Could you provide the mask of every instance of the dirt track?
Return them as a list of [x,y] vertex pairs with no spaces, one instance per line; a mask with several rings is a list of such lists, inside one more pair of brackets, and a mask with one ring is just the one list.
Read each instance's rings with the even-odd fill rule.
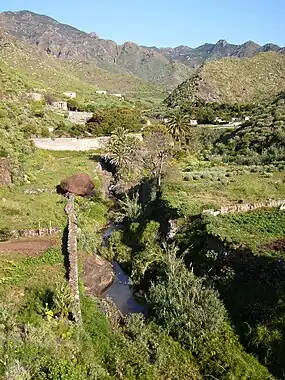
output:
[[24,254],[28,256],[34,256],[43,252],[48,248],[56,244],[56,239],[53,237],[38,237],[40,238],[21,239],[13,240],[5,242],[0,242],[0,253],[15,253]]

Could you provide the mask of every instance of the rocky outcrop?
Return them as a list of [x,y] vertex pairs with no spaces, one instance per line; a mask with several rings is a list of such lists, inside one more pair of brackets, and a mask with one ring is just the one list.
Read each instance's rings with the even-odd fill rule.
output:
[[9,160],[5,158],[0,158],[0,186],[8,186],[12,184],[11,167]]
[[70,177],[63,180],[60,185],[61,188],[64,193],[70,193],[75,195],[84,196],[89,195],[94,189],[94,184],[90,176],[86,173],[77,173]]
[[83,269],[83,279],[87,294],[90,295],[101,296],[104,292],[112,283],[114,279],[114,273],[113,268],[110,262],[99,256],[95,254],[87,257],[84,262]]

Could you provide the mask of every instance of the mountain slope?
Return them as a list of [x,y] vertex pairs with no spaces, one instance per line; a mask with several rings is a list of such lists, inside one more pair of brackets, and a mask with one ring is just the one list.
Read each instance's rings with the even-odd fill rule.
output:
[[191,69],[179,62],[173,62],[160,52],[156,52],[150,48],[145,48],[130,42],[127,42],[121,46],[112,41],[94,37],[94,33],[88,34],[70,26],[58,22],[52,18],[27,11],[22,11],[18,12],[4,12],[0,13],[0,26],[6,29],[13,35],[35,45],[42,51],[44,51],[60,59],[76,61],[92,62],[98,67],[111,72],[122,73],[130,73],[152,83],[169,89],[174,88],[191,74]]
[[162,97],[162,92],[150,84],[132,75],[124,74],[110,73],[104,70],[98,68],[91,64],[69,61],[63,61],[56,58],[41,51],[37,48],[13,37],[0,27],[0,82],[2,94],[13,94],[21,95],[34,88],[41,88],[56,93],[61,93],[64,91],[76,91],[80,95],[89,98],[94,96],[96,89],[105,89],[111,92],[119,92],[129,96],[154,97]]
[[275,52],[261,53],[251,58],[225,58],[218,60],[206,62],[194,75],[177,87],[167,99],[169,106],[174,106],[185,103],[198,101],[207,102],[232,103],[240,102],[244,103],[267,99],[272,96],[276,95],[281,91],[285,90],[285,56],[279,54]]

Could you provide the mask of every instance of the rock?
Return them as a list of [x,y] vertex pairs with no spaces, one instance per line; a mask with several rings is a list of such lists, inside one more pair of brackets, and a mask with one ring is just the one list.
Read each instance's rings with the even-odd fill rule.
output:
[[65,193],[69,192],[70,193],[81,196],[85,196],[90,194],[94,189],[94,184],[91,178],[88,174],[84,173],[77,173],[63,180],[60,185],[61,190]]
[[83,281],[86,288],[86,293],[89,295],[93,295],[98,296],[102,295],[107,288],[111,285],[113,281],[115,276],[112,264],[103,258],[95,254],[87,257],[84,262],[83,267]]
[[5,158],[0,158],[0,186],[8,186],[12,184],[11,167],[9,160]]

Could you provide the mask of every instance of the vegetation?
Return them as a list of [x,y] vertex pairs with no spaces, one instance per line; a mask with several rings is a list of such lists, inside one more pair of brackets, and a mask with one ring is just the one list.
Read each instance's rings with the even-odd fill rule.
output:
[[172,92],[167,101],[169,105],[173,107],[186,103],[207,102],[228,103],[232,104],[237,103],[250,103],[267,100],[277,95],[280,91],[284,91],[284,83],[282,79],[284,75],[284,56],[274,52],[258,54],[250,58],[243,58],[239,59],[233,58],[225,58],[218,60],[207,61],[198,71],[198,72],[180,85]]
[[261,105],[256,109],[254,117],[236,130],[225,134],[220,139],[216,141],[214,152],[219,154],[224,155],[224,160],[229,160],[245,164],[266,164],[275,163],[284,164],[285,159],[284,154],[285,117],[284,104],[284,94],[282,93],[273,101],[265,105]]
[[[96,164],[90,153],[74,152],[52,152],[36,150],[33,155],[30,155],[23,166],[23,172],[26,177],[26,181],[14,184],[10,187],[0,187],[0,209],[2,215],[0,225],[0,229],[25,229],[43,227],[49,227],[51,225],[55,227],[65,227],[66,223],[66,217],[64,211],[64,206],[65,202],[62,196],[56,193],[56,187],[62,179],[76,172],[87,172],[94,177],[94,169]],[[98,220],[102,221],[103,226],[105,222],[104,215],[105,210],[98,207],[96,212],[91,217],[97,214]]]
[[[93,81],[104,72],[90,65],[62,62],[47,56],[39,57],[38,52],[3,33],[0,68],[3,91],[0,107],[0,157],[6,159],[13,169],[13,184],[0,188],[0,250],[4,247],[0,257],[0,377],[8,379],[194,379],[211,378],[224,380],[237,379],[259,380],[284,378],[284,296],[284,232],[285,214],[283,209],[264,209],[243,213],[212,216],[202,211],[238,204],[285,198],[284,94],[263,100],[282,89],[278,75],[283,73],[283,58],[272,53],[257,56],[249,60],[225,60],[207,63],[189,83],[189,89],[200,78],[192,97],[175,98],[185,83],[169,98],[171,106],[180,105],[174,110],[147,107],[154,101],[139,103],[137,98],[121,100],[94,95]],[[147,316],[135,314],[121,317],[112,301],[86,297],[81,280],[84,258],[95,253],[119,264],[130,276],[134,296],[148,308]],[[64,243],[66,229],[65,198],[54,190],[61,180],[75,172],[87,172],[95,182],[95,194],[74,200],[79,229],[78,233],[80,289],[83,324],[78,326],[71,318],[73,300],[66,280],[67,270]],[[32,136],[51,136],[91,136],[111,135],[108,144],[99,152],[60,152],[38,151],[28,139]],[[36,251],[20,248],[18,253],[8,240],[13,230],[47,227],[61,227],[62,236],[47,239],[49,248]],[[67,101],[70,109],[92,112],[93,118],[84,125],[71,125],[64,112],[54,112],[47,105],[60,98],[67,85],[78,93],[78,98]],[[249,120],[231,131],[212,127],[192,127],[189,122],[192,117],[206,124],[215,122],[216,116],[228,121],[233,117],[241,120],[250,115]],[[105,72],[107,82],[115,77],[131,90],[138,79]],[[46,95],[42,101],[35,102],[25,96],[35,88]],[[107,243],[102,234],[110,219],[116,226]],[[216,85],[221,86],[217,104],[209,104],[210,100]],[[110,172],[96,171],[98,159]],[[101,180],[106,186],[112,195],[109,199],[101,189]],[[240,84],[244,75],[249,75],[247,83]],[[37,56],[39,69],[32,69]],[[44,246],[43,236],[35,241]],[[272,71],[272,81],[268,79],[268,70]],[[230,86],[229,95],[225,89],[224,83]],[[251,76],[254,65],[259,67]],[[169,122],[161,123],[167,117]]]
[[[282,238],[284,235],[284,231],[282,227],[285,221],[285,212],[277,209],[271,210],[254,211],[246,213],[224,215],[218,218],[213,218],[207,229],[210,234],[217,236],[224,241],[239,246],[246,246],[251,248],[254,252],[263,251],[269,251],[270,243]],[[276,251],[272,254],[276,255]]]

